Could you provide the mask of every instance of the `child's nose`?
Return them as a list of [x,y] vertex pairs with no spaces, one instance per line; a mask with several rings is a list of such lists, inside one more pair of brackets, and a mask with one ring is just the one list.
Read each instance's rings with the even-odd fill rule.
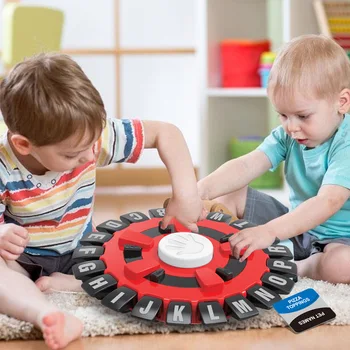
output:
[[288,129],[290,133],[291,133],[295,132],[300,131],[300,126],[297,120],[290,119],[289,121],[288,119]]

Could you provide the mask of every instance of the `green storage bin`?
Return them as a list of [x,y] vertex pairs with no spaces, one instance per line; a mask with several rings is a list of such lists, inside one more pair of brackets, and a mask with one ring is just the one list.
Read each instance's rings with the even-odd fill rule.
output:
[[[252,181],[249,185],[250,187],[258,189],[272,189],[281,188],[283,184],[283,179],[282,166],[279,166],[274,172],[268,171],[266,173]],[[232,158],[237,158],[254,150],[260,145],[264,138],[260,137],[248,137],[244,138],[232,138],[230,144],[230,153]]]

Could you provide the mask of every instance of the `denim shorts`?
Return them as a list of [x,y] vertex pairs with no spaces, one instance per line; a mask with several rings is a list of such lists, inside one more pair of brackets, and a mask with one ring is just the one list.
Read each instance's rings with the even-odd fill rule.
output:
[[59,256],[47,256],[31,255],[26,253],[22,253],[16,261],[29,273],[29,277],[35,282],[39,277],[44,276],[48,276],[55,272],[60,272],[66,274],[72,274],[72,266],[75,264],[72,260],[72,252],[67,254]]
[[[244,219],[256,225],[261,225],[266,223],[289,212],[289,209],[273,197],[248,187],[246,205],[244,215]],[[301,260],[306,258],[315,253],[322,252],[327,244],[332,243],[340,243],[346,245],[350,245],[350,238],[339,238],[320,240],[315,236],[308,232],[303,233],[303,234],[290,238],[293,244],[294,250],[294,260]]]

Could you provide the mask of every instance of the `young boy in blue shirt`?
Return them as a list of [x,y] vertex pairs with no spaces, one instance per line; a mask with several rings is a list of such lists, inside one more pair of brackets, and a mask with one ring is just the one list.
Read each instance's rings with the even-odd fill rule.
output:
[[[324,36],[308,35],[296,38],[284,46],[276,58],[269,77],[268,95],[279,116],[281,126],[275,128],[257,149],[239,158],[229,161],[198,183],[200,195],[204,199],[215,199],[228,207],[237,217],[245,219],[259,225],[241,231],[230,238],[233,255],[242,261],[257,249],[264,249],[273,243],[276,237],[281,240],[291,239],[294,245],[294,252],[299,275],[335,283],[350,283],[350,152],[350,115],[346,114],[350,106],[350,63],[345,51],[333,40]],[[275,170],[283,160],[286,181],[290,190],[290,210],[273,198],[248,187],[250,182],[268,170]],[[240,253],[243,248],[247,249],[240,258]]]

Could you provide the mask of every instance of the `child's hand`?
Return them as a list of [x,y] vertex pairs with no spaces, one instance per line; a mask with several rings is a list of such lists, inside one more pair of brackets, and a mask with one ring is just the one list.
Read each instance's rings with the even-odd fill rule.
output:
[[8,260],[17,260],[20,255],[24,252],[24,249],[27,245],[29,241],[29,235],[26,229],[20,226],[13,224],[2,224],[0,227],[0,255],[3,259]]
[[[231,247],[233,257],[237,259],[241,262],[248,258],[253,251],[266,248],[273,244],[276,238],[264,225],[259,226],[245,229],[231,236],[229,240]],[[241,250],[246,248],[246,250],[240,259],[239,258]]]
[[164,229],[168,226],[172,218],[175,217],[178,221],[189,229],[193,232],[198,232],[197,222],[201,216],[203,207],[201,199],[197,196],[190,196],[186,197],[181,197],[179,198],[173,197],[168,201],[164,218],[162,219],[162,223],[161,228]]

